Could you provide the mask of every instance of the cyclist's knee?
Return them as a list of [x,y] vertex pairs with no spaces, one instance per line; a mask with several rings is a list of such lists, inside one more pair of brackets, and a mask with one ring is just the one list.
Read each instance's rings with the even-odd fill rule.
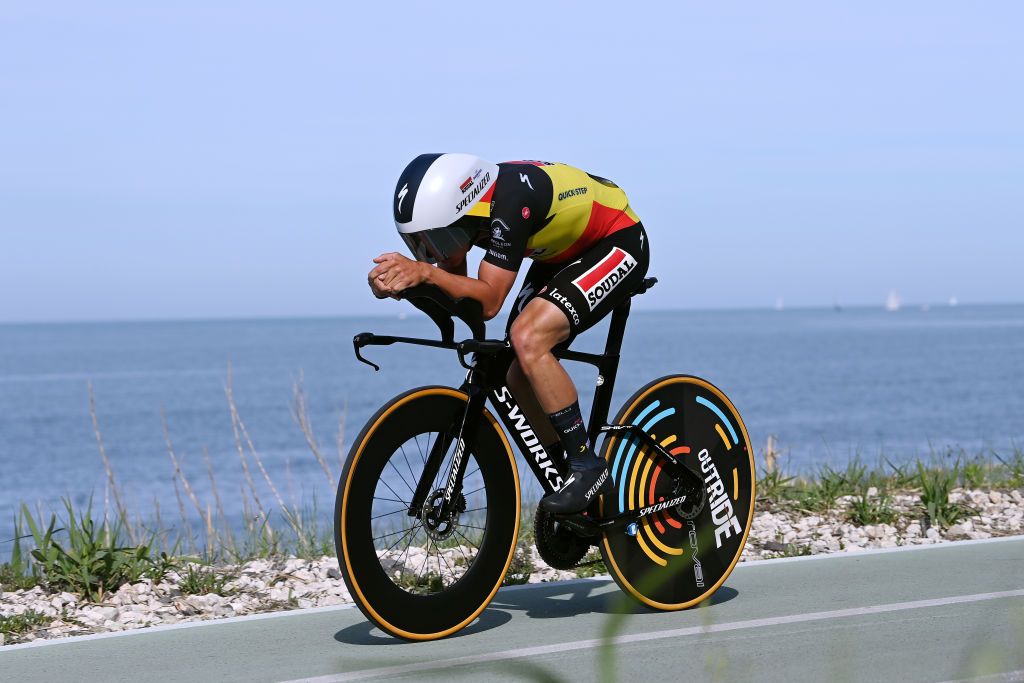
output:
[[520,316],[513,324],[510,331],[510,339],[512,346],[515,351],[519,365],[523,368],[528,368],[532,359],[550,349],[543,349],[537,329],[526,316]]
[[510,340],[517,357],[520,366],[528,375],[532,363],[542,356],[550,352],[553,347],[557,342],[548,331],[543,328],[534,317],[527,316],[522,316],[513,324],[510,333]]
[[510,330],[510,341],[524,370],[529,371],[529,365],[533,360],[550,352],[553,347],[569,337],[569,327],[566,317],[557,307],[545,300],[534,299],[527,306],[522,313],[513,323]]

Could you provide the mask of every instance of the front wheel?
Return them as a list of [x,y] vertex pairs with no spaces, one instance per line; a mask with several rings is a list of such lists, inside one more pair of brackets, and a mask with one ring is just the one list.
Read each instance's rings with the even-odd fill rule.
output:
[[657,455],[632,436],[607,438],[603,451],[616,486],[600,500],[603,518],[628,513],[639,515],[638,523],[605,534],[599,547],[606,565],[620,588],[644,604],[662,610],[680,610],[699,603],[717,590],[730,574],[742,552],[754,514],[755,466],[749,436],[737,410],[725,395],[711,383],[693,376],[673,375],[653,381],[634,394],[615,417],[615,424],[636,424],[703,479],[704,493],[696,506],[671,505],[686,489],[687,482],[674,480]]
[[[471,623],[491,600],[502,583],[515,550],[520,514],[520,493],[514,454],[493,416],[484,408],[474,437],[457,456],[458,435],[469,399],[465,393],[444,387],[422,387],[395,397],[371,418],[353,444],[339,484],[335,518],[335,540],[341,571],[352,597],[367,618],[387,633],[410,640],[431,640],[451,634]],[[461,489],[448,505],[441,506],[449,465],[455,456],[467,460]],[[424,503],[415,507],[412,499],[425,470],[430,481]],[[440,460],[440,468],[429,468],[432,451]]]

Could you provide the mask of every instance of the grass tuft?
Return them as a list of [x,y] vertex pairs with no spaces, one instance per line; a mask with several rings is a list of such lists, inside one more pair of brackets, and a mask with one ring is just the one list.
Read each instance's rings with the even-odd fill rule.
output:
[[891,497],[884,491],[874,496],[868,496],[868,489],[863,489],[860,494],[851,501],[846,514],[847,519],[851,522],[860,526],[882,524],[891,524],[895,522],[898,515],[892,504]]
[[0,615],[0,634],[7,636],[21,635],[47,625],[52,622],[52,618],[32,610],[27,610],[23,613],[9,616]]
[[26,506],[22,506],[20,522],[24,522],[30,531],[35,545],[31,552],[31,571],[35,579],[53,589],[79,593],[90,601],[99,602],[108,593],[127,583],[134,583],[145,577],[160,579],[173,564],[173,560],[165,553],[158,556],[153,553],[155,538],[136,545],[126,544],[123,526],[93,519],[91,502],[83,509],[76,511],[70,499],[64,498],[65,514],[58,527],[58,515],[52,514],[45,528]]
[[180,575],[179,587],[182,593],[189,595],[205,595],[210,594],[225,595],[225,585],[235,577],[209,567],[205,567],[191,562]]
[[950,495],[960,476],[959,461],[951,468],[926,468],[921,462],[917,462],[920,490],[921,507],[927,525],[946,528],[973,514],[974,510],[965,504],[951,502]]

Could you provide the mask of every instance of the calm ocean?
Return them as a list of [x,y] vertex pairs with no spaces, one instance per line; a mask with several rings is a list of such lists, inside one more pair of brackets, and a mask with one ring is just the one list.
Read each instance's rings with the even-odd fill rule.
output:
[[[302,374],[312,425],[338,476],[338,422],[343,419],[345,448],[374,410],[389,397],[416,384],[459,384],[463,372],[450,352],[394,346],[369,349],[366,354],[383,366],[380,373],[354,361],[350,339],[359,331],[433,336],[437,333],[409,307],[409,317],[22,325],[0,325],[0,535],[5,532],[19,503],[54,505],[62,495],[103,505],[105,480],[88,409],[87,383],[92,381],[102,434],[117,477],[132,509],[149,516],[155,498],[166,516],[177,517],[177,506],[161,420],[163,410],[176,450],[197,493],[205,498],[210,489],[202,454],[207,450],[226,511],[240,511],[241,475],[224,388],[230,363],[237,405],[267,469],[285,497],[313,501],[325,512],[333,506],[333,487],[314,460],[292,415],[293,384]],[[613,410],[647,380],[673,371],[701,375],[721,387],[740,409],[759,455],[769,435],[775,436],[790,470],[809,470],[823,463],[843,464],[856,455],[873,464],[884,454],[895,463],[951,447],[1002,452],[1024,443],[1024,305],[939,307],[888,312],[880,309],[672,312],[634,312],[627,332]],[[572,370],[587,404],[596,377],[587,365]],[[580,338],[576,348],[595,350],[603,345],[604,325]]]

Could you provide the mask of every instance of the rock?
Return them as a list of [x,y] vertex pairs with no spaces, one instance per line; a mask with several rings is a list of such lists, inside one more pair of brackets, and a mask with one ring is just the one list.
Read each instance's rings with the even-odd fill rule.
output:
[[269,599],[276,602],[288,602],[290,595],[290,591],[286,588],[271,588],[268,592]]
[[92,608],[92,613],[97,616],[97,621],[112,621],[116,620],[119,614],[119,610],[117,607],[109,606],[101,606]]
[[867,497],[874,497],[878,495],[878,491],[877,487],[872,486],[867,489],[866,493]]
[[990,501],[994,504],[1000,504],[1003,499],[1003,494],[999,491],[994,490],[990,492],[988,496]]
[[934,527],[929,527],[925,534],[925,537],[933,541],[941,540],[941,536],[938,530]]
[[306,567],[306,561],[299,558],[290,558],[285,562],[284,571],[286,573],[293,574],[297,571]]
[[984,539],[989,538],[993,535],[984,531],[972,531],[965,534],[971,539]]
[[947,531],[947,536],[967,536],[968,530],[964,525],[960,524],[955,524],[950,527]]

